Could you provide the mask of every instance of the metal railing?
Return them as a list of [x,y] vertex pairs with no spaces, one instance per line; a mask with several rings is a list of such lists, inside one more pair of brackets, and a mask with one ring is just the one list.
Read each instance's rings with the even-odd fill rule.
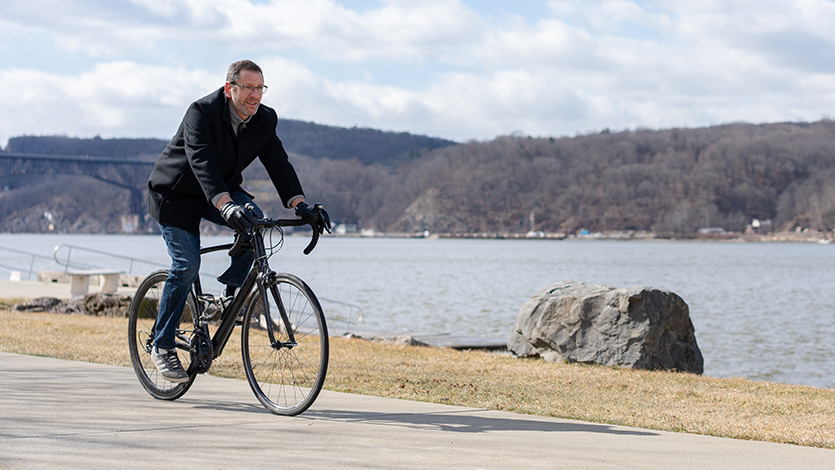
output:
[[361,307],[357,305],[325,298],[319,298],[320,302],[327,305],[327,307],[323,306],[330,328],[335,332],[351,332],[353,327],[363,322],[364,313]]
[[[3,261],[0,265],[0,268],[6,269],[12,272],[20,273],[20,280],[32,280],[34,275],[37,280],[37,274],[36,261],[40,260],[50,264],[52,260],[50,257],[15,249],[4,247],[0,247],[0,252],[14,253],[14,256],[2,256]],[[21,265],[16,265],[7,264],[10,258],[20,259]]]
[[[78,269],[113,269],[112,265],[106,267],[88,263],[73,263],[71,259],[74,251],[89,254],[93,254],[113,260],[117,260],[122,266],[128,266],[122,270],[127,274],[134,274],[134,268],[138,265],[142,265],[153,269],[166,268],[168,265],[133,257],[120,255],[89,248],[63,243],[54,246],[53,254],[53,258],[57,264],[64,267],[65,272],[71,268]],[[61,258],[65,250],[66,252],[65,257]]]
[[[28,264],[28,267],[10,265],[0,262],[0,268],[7,269],[13,272],[21,272],[20,280],[28,280],[37,279],[37,273],[38,269],[36,261],[40,260],[42,265],[57,263],[58,267],[66,271],[73,269],[114,269],[114,264],[119,264],[118,268],[123,270],[126,274],[134,274],[134,269],[144,269],[140,274],[145,275],[149,270],[168,268],[168,265],[138,258],[120,255],[94,249],[63,243],[54,246],[52,257],[10,248],[0,247],[0,251],[13,253],[20,259],[22,264]],[[363,322],[364,312],[360,306],[345,302],[320,297],[321,302],[327,304],[326,312],[329,320],[337,323],[334,329],[347,331]],[[89,262],[72,261],[73,253],[80,254],[89,259],[91,254],[108,261],[108,266],[97,265]],[[201,276],[217,278],[217,275],[202,273]],[[3,256],[4,261],[9,257]]]

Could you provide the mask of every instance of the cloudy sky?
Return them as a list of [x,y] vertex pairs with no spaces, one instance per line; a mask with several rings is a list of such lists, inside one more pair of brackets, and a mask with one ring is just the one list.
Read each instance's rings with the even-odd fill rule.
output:
[[269,90],[262,102],[277,109],[280,117],[346,127],[358,126],[436,136],[458,141],[485,140],[513,133],[537,136],[564,136],[610,129],[693,127],[732,122],[813,121],[830,117],[835,105],[835,2],[826,0],[550,0],[7,0],[0,2],[0,127],[0,147],[13,135],[47,135],[170,138],[189,103],[222,85],[228,63],[247,57],[261,64]]

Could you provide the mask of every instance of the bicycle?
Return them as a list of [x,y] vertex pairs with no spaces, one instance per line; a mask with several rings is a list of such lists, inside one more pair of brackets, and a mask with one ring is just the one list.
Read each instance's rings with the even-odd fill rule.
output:
[[[188,382],[172,383],[160,376],[150,356],[160,297],[168,275],[168,269],[156,271],[147,276],[139,286],[129,308],[129,350],[134,371],[145,390],[156,399],[175,400],[187,392],[197,375],[208,372],[214,359],[221,355],[236,326],[241,326],[241,346],[243,366],[252,391],[263,406],[274,414],[293,416],[306,411],[317,398],[323,386],[328,367],[329,345],[326,320],[320,304],[311,288],[297,276],[287,273],[277,273],[269,267],[268,260],[283,241],[284,233],[282,227],[310,225],[313,230],[310,242],[304,250],[306,256],[314,249],[323,230],[330,227],[321,205],[316,205],[313,210],[319,217],[310,216],[304,219],[256,219],[247,234],[238,233],[234,243],[201,248],[201,255],[227,249],[230,257],[240,250],[254,251],[255,261],[243,285],[231,299],[219,299],[203,292],[199,277],[192,286],[176,334],[176,348],[181,351],[181,361],[188,374]],[[267,249],[265,245],[265,233],[274,229],[280,233],[281,241]],[[212,319],[217,310],[222,308],[219,323]],[[210,325],[215,328],[214,335],[210,334]]]

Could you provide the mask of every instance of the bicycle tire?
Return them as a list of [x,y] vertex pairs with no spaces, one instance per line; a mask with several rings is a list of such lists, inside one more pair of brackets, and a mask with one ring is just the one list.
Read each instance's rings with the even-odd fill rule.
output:
[[137,377],[145,390],[155,398],[165,400],[174,400],[182,396],[191,387],[196,375],[192,362],[191,348],[194,338],[194,318],[197,313],[197,305],[192,292],[189,293],[180,321],[177,336],[177,347],[180,351],[179,355],[184,368],[188,371],[189,381],[182,383],[173,383],[162,377],[155,367],[151,358],[150,349],[162,290],[168,276],[168,270],[160,270],[152,273],[144,279],[137,289],[129,308],[129,348],[132,365]]
[[329,355],[329,344],[326,320],[318,299],[306,283],[294,275],[284,273],[277,275],[275,288],[280,298],[276,299],[272,289],[267,289],[267,297],[271,298],[269,315],[279,328],[275,332],[277,343],[288,341],[287,330],[283,326],[276,302],[282,302],[293,326],[296,337],[296,345],[292,347],[275,347],[271,344],[267,329],[267,323],[261,290],[256,288],[247,303],[241,333],[243,363],[248,382],[257,398],[265,408],[277,415],[295,416],[307,410],[317,398],[323,386],[327,371]]

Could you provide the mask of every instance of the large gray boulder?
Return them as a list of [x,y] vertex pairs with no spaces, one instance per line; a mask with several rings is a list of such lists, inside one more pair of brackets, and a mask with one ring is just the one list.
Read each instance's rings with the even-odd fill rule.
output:
[[617,288],[570,281],[553,284],[542,290],[522,306],[508,344],[508,350],[521,357],[538,356],[553,362],[561,361],[654,370],[659,369],[680,371],[701,374],[703,370],[703,357],[696,342],[694,328],[689,316],[689,308],[682,298],[673,293],[648,287]]

